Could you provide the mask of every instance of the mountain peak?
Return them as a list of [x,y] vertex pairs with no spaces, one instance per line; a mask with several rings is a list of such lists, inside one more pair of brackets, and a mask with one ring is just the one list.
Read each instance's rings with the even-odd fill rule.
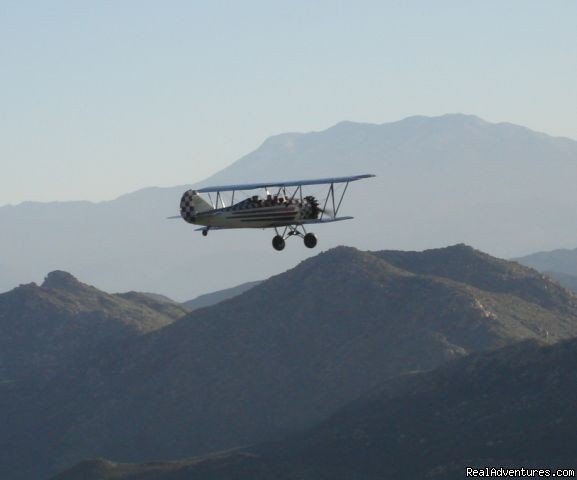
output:
[[466,124],[473,125],[479,125],[488,124],[489,122],[475,115],[460,113],[449,113],[435,116],[419,115],[413,115],[391,123],[398,124],[429,124],[438,123],[452,125],[462,125]]
[[449,113],[441,115],[436,117],[431,117],[443,120],[455,120],[460,122],[479,123],[488,123],[487,121],[476,115],[470,114],[461,113],[457,112],[458,113]]
[[337,123],[331,127],[330,127],[324,131],[336,131],[340,133],[366,129],[367,128],[377,128],[378,125],[370,123],[358,122],[346,120]]
[[77,287],[81,285],[77,278],[71,274],[65,271],[60,270],[56,270],[48,273],[42,285],[43,288],[54,289],[61,289],[63,288],[68,289],[72,287]]
[[317,282],[324,282],[327,276],[334,278],[338,276],[343,279],[356,276],[364,277],[378,275],[387,275],[391,274],[403,276],[409,275],[409,273],[398,268],[394,265],[373,254],[372,252],[363,251],[353,247],[345,246],[338,246],[321,253],[317,256],[305,260],[292,270],[301,274],[307,271],[303,280],[306,281],[315,278]]

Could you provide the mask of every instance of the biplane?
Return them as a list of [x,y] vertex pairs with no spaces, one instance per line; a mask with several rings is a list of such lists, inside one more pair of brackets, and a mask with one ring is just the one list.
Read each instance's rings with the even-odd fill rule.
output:
[[[204,237],[211,230],[245,228],[274,229],[276,234],[272,241],[273,248],[279,251],[285,249],[285,240],[293,236],[302,237],[307,248],[314,248],[317,243],[317,235],[306,231],[306,226],[348,220],[354,217],[337,215],[350,182],[375,176],[370,174],[354,176],[292,181],[231,185],[208,187],[185,191],[180,202],[180,217],[189,223],[202,226],[196,230],[201,232]],[[326,194],[321,201],[312,195],[306,195],[302,188],[317,185],[329,186]],[[245,192],[264,189],[264,196],[251,195],[235,203],[235,196]],[[229,206],[225,202],[225,193],[230,196]],[[204,198],[199,194],[207,194],[208,200]]]

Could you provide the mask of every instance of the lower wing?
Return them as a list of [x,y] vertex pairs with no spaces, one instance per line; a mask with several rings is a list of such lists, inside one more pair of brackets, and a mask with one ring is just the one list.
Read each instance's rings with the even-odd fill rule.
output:
[[296,225],[309,224],[313,224],[330,223],[340,221],[353,219],[355,217],[349,216],[345,216],[341,217],[332,217],[320,219],[300,220],[301,221],[295,223]]
[[[275,228],[293,225],[303,225],[316,224],[331,223],[339,221],[349,220],[355,218],[351,216],[343,216],[345,217],[340,217],[320,219],[307,219],[301,220],[294,222],[279,223],[270,225],[266,227],[253,227],[258,229],[271,228]],[[196,231],[211,230],[239,229],[242,228],[251,228],[249,227],[201,227],[194,230]]]

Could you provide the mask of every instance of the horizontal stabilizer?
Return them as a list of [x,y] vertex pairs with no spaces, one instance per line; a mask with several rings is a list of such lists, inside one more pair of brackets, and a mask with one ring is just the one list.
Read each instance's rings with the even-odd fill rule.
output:
[[217,227],[211,226],[210,228],[204,227],[198,228],[193,231],[201,231],[206,230],[208,229],[209,231],[218,230],[229,230],[234,228],[222,227]]

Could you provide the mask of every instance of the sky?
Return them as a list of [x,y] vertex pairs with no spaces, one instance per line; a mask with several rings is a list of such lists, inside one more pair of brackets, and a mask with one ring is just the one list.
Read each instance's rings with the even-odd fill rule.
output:
[[396,121],[411,115],[439,115],[458,112],[474,114],[493,122],[508,121],[550,134],[577,139],[577,3],[571,0],[397,1],[198,1],[188,0],[0,1],[0,206],[25,201],[108,200],[143,187],[180,185],[200,181],[257,148],[269,136],[290,131],[320,131],[344,120],[378,123]]

